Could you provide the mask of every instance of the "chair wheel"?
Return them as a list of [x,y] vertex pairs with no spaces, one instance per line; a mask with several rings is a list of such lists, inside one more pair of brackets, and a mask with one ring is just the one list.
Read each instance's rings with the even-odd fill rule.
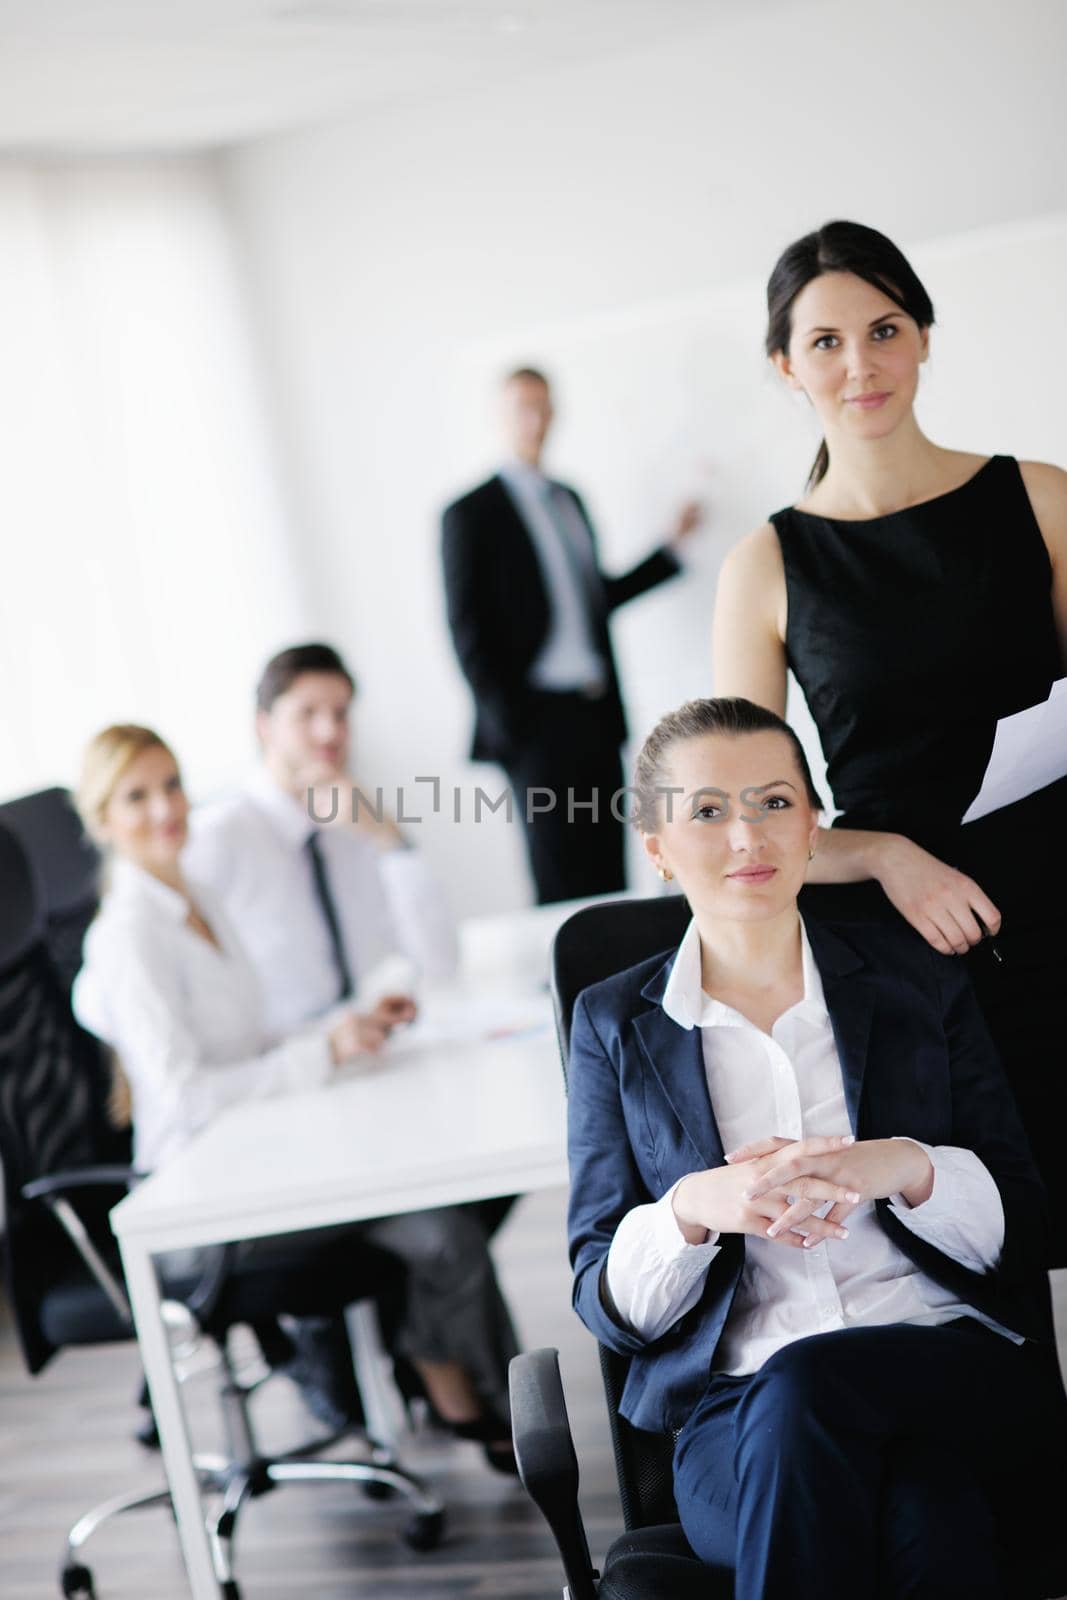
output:
[[62,1592],[66,1600],[95,1600],[95,1590],[91,1571],[82,1564],[70,1564],[63,1568],[60,1575]]
[[382,1501],[390,1499],[395,1495],[396,1491],[390,1484],[373,1480],[367,1480],[362,1485],[362,1491],[365,1498],[375,1501]]
[[154,1416],[151,1411],[146,1411],[145,1415],[135,1428],[133,1437],[144,1449],[157,1452],[162,1448]]
[[417,1551],[428,1551],[438,1547],[444,1534],[445,1517],[444,1510],[418,1514],[409,1520],[400,1534],[403,1541],[410,1549]]

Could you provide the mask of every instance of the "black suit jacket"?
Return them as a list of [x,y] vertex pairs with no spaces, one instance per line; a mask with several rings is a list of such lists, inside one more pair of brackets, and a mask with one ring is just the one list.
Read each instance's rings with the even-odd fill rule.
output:
[[[533,540],[502,478],[498,474],[449,505],[443,514],[442,547],[448,619],[458,659],[474,694],[476,717],[472,758],[506,763],[521,748],[532,707],[532,693],[526,681],[530,668],[546,639],[550,623],[549,599]],[[626,726],[608,623],[612,611],[679,572],[679,564],[667,547],[660,547],[626,574],[614,578],[603,574],[597,592],[589,591],[590,615],[595,641],[605,660],[609,682],[603,706],[607,726],[620,745],[626,737]],[[595,555],[595,534],[584,506],[576,492],[569,488],[587,528]]]
[[[881,1200],[875,1206],[881,1225],[905,1254],[936,1282],[1010,1330],[1051,1345],[1044,1194],[1004,1075],[962,963],[937,954],[904,924],[819,922],[809,914],[805,923],[839,1051],[851,1128],[860,1139],[901,1135],[971,1149],[981,1158],[999,1188],[1005,1215],[1005,1242],[998,1268],[977,1274],[908,1231]],[[725,1163],[708,1092],[700,1031],[674,1024],[660,1004],[674,958],[661,955],[582,992],[575,1009],[570,1054],[569,1133],[571,1178],[570,1239],[577,1313],[603,1344],[633,1357],[620,1410],[637,1427],[658,1431],[681,1427],[705,1389],[744,1262],[744,1236],[725,1234],[697,1304],[657,1340],[647,1343],[616,1319],[602,1292],[601,1277],[616,1227],[631,1207],[659,1198],[683,1175]]]

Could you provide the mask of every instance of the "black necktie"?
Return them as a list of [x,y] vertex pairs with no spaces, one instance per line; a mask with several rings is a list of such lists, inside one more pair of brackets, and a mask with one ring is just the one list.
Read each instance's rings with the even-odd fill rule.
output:
[[352,995],[354,986],[341,932],[335,904],[330,888],[326,866],[322,852],[319,834],[316,830],[307,838],[306,845],[311,862],[316,897],[329,934],[340,986],[338,999],[343,1000]]

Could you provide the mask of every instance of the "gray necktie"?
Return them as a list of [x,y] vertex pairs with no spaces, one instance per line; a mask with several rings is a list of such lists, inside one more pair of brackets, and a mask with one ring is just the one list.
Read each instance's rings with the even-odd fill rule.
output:
[[307,837],[306,846],[311,862],[314,887],[317,901],[329,935],[340,986],[338,1000],[346,999],[354,993],[354,986],[329,880],[318,831],[314,831]]
[[542,501],[562,546],[572,574],[583,597],[593,608],[597,608],[601,599],[600,580],[593,561],[591,548],[587,540],[583,541],[583,549],[578,548],[573,520],[567,513],[574,501],[566,508],[562,502],[568,491],[545,478],[541,489]]

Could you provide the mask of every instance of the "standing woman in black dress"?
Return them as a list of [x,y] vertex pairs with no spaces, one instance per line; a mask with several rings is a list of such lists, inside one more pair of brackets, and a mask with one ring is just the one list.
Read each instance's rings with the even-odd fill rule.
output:
[[839,818],[821,834],[808,879],[823,883],[876,879],[893,905],[938,951],[966,956],[982,1007],[1008,1072],[1055,1209],[1067,1111],[1067,852],[1067,777],[969,824],[961,819],[981,786],[998,719],[1043,701],[1067,668],[1067,474],[1055,466],[943,448],[924,436],[912,411],[921,365],[927,358],[934,311],[928,294],[901,252],[883,234],[840,220],[800,239],[783,253],[769,279],[767,352],[785,383],[807,395],[825,435],[803,497],[744,538],[728,555],[719,580],[714,623],[715,694],[747,697],[784,715],[787,666],[794,671],[818,727]]

